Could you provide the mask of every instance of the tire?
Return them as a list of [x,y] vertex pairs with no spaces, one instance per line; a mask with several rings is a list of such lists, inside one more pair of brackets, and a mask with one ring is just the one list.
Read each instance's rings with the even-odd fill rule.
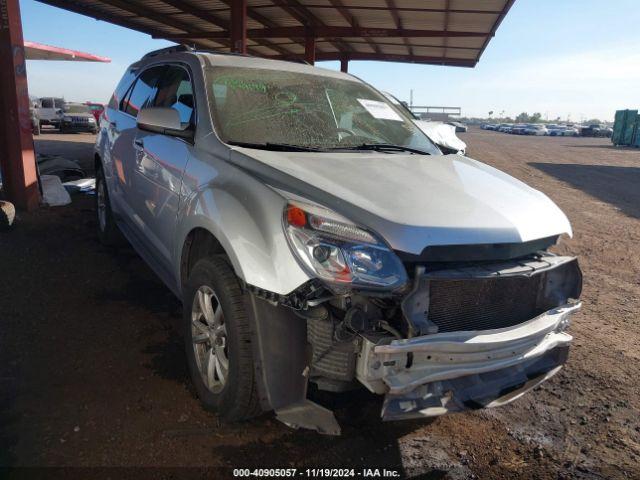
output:
[[96,206],[95,204],[98,236],[101,243],[106,246],[117,246],[123,244],[123,238],[115,222],[111,208],[107,186],[102,168],[99,168],[96,172],[96,181],[95,192]]
[[[199,260],[194,267],[184,288],[183,317],[185,347],[190,376],[198,396],[205,408],[216,413],[224,421],[237,421],[249,419],[261,413],[255,382],[250,326],[244,302],[244,296],[237,278],[223,255]],[[202,310],[208,310],[208,315],[204,315]]]
[[0,231],[4,231],[9,230],[12,226],[14,222],[15,218],[15,208],[13,204],[7,201],[0,200]]

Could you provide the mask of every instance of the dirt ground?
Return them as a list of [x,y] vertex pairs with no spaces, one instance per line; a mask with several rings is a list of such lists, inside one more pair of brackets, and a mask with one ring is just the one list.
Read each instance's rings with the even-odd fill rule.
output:
[[[92,197],[77,195],[70,207],[43,208],[32,214],[21,214],[13,231],[0,236],[0,466],[145,467],[194,467],[190,470],[134,470],[136,478],[152,471],[155,478],[223,478],[232,476],[229,467],[384,467],[397,470],[402,478],[581,478],[640,478],[640,150],[615,150],[603,139],[523,137],[473,130],[462,136],[469,146],[469,155],[499,168],[548,194],[569,215],[576,236],[559,247],[560,252],[579,256],[584,275],[583,309],[570,328],[575,340],[567,367],[549,382],[510,405],[500,409],[452,415],[433,420],[383,424],[378,420],[379,400],[366,395],[331,397],[343,427],[342,437],[328,437],[305,431],[292,431],[267,415],[244,424],[223,425],[200,407],[188,382],[182,343],[174,328],[180,319],[180,304],[130,249],[107,250],[96,239]],[[91,153],[89,135],[45,135],[36,148]],[[107,470],[109,478],[126,478],[130,470]],[[85,478],[97,478],[99,470],[72,470]],[[43,477],[69,476],[70,470],[48,470]],[[36,471],[0,471],[17,478]]]

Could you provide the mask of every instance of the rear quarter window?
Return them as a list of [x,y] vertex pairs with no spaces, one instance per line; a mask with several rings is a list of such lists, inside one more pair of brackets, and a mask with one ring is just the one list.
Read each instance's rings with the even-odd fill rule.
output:
[[129,69],[124,75],[118,84],[108,104],[108,108],[114,109],[118,110],[120,103],[126,94],[135,79],[135,70]]

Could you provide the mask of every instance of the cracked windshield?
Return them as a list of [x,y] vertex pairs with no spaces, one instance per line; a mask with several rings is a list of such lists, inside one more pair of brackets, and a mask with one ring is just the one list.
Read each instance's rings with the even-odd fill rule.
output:
[[208,83],[211,87],[212,113],[218,134],[227,143],[259,148],[277,145],[284,147],[325,150],[356,149],[360,147],[381,145],[399,147],[416,153],[439,154],[438,150],[424,133],[419,130],[404,111],[367,86],[358,82],[331,77],[265,69],[229,67],[208,68]]

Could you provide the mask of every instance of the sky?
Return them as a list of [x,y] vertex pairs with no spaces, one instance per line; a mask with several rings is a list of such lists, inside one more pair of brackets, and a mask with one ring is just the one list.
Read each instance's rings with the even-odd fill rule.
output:
[[[408,102],[412,90],[414,105],[441,105],[461,107],[464,116],[486,117],[489,111],[514,116],[521,112],[539,112],[547,119],[560,118],[578,121],[594,118],[612,120],[616,109],[640,107],[640,6],[637,0],[517,0],[474,69],[382,62],[350,62],[349,71],[378,88]],[[109,64],[27,61],[30,94],[38,96],[61,96],[70,101],[107,101],[126,67],[147,52],[172,44],[140,33],[42,4],[33,0],[20,0],[25,40],[84,51],[113,59]],[[317,66],[339,70],[338,62],[319,62]]]

